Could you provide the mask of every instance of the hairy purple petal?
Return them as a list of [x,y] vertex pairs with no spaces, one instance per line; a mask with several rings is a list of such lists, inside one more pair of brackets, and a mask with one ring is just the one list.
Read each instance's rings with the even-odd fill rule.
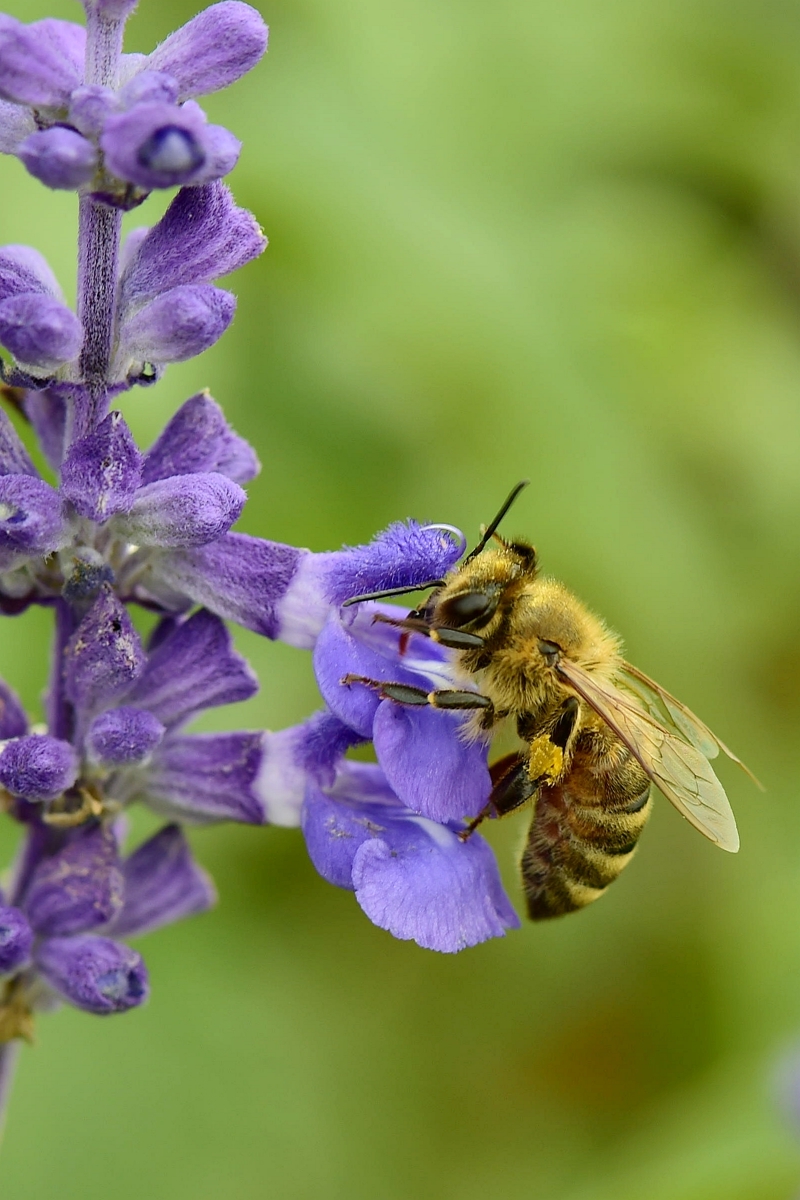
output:
[[322,589],[331,603],[338,604],[356,595],[388,588],[420,585],[441,578],[453,567],[463,551],[462,547],[440,528],[420,525],[416,521],[395,522],[368,544],[315,556],[315,567],[318,572]]
[[250,667],[233,648],[231,635],[221,620],[208,611],[200,610],[187,620],[176,626],[150,653],[143,673],[126,700],[147,709],[166,725],[174,728],[206,709],[247,699],[258,691],[258,682]]
[[184,361],[205,351],[221,337],[232,321],[237,301],[231,293],[208,284],[176,287],[155,298],[127,319],[122,326],[120,336],[122,351],[129,358],[160,364]]
[[80,84],[83,71],[85,32],[81,27],[65,21],[48,18],[26,25],[7,15],[0,13],[0,94],[7,100],[36,107],[63,108],[68,104],[71,91]]
[[205,164],[193,181],[195,184],[209,182],[222,178],[231,172],[238,161],[243,143],[223,126],[210,124],[205,126],[203,142],[205,157]]
[[206,166],[213,144],[207,140],[205,115],[195,106],[180,108],[171,103],[154,100],[136,104],[126,111],[113,115],[106,121],[100,143],[104,153],[106,165],[110,173],[146,189],[172,187],[197,182]]
[[178,82],[171,76],[161,71],[139,70],[121,89],[118,94],[120,107],[126,110],[140,104],[159,103],[175,106],[178,99]]
[[277,732],[266,732],[262,764],[256,784],[256,790],[264,805],[268,822],[276,825],[295,826],[300,824],[302,804],[309,779],[324,786],[331,786],[334,782],[336,766],[348,749],[364,740],[353,730],[339,721],[332,713],[321,711],[302,724]]
[[131,506],[141,479],[142,459],[129,428],[121,413],[115,411],[108,414],[92,433],[72,444],[61,469],[61,494],[73,504],[80,515],[101,524],[117,513],[126,512]]
[[54,856],[43,858],[37,865],[25,894],[25,908],[31,923],[38,933],[48,936],[64,936],[86,932],[110,921],[121,908],[123,901],[123,879],[118,860],[116,841],[110,829],[98,826],[87,831],[80,830]]
[[0,680],[0,740],[20,737],[27,733],[28,725],[27,718],[21,703],[17,695],[4,681]]
[[223,475],[210,473],[173,477],[155,482],[141,489],[128,513],[117,521],[117,528],[127,538],[142,545],[153,545],[165,547],[189,547],[202,546],[221,537],[239,517],[247,497],[240,487]]
[[31,801],[49,801],[58,797],[75,782],[78,770],[78,759],[70,743],[45,735],[26,735],[8,742],[0,754],[0,785],[13,794]]
[[113,89],[101,85],[91,84],[78,87],[70,97],[69,122],[87,137],[98,139],[108,117],[116,110],[117,98]]
[[66,403],[63,397],[51,388],[40,391],[27,391],[24,403],[25,413],[35,432],[40,446],[49,464],[54,470],[58,470],[63,459],[66,421]]
[[0,409],[0,475],[24,475],[37,476],[37,472],[27,451],[5,410]]
[[207,283],[240,267],[263,252],[267,242],[251,213],[236,206],[230,192],[224,184],[216,182],[197,187],[182,189],[172,202],[164,216],[138,243],[129,257],[121,278],[119,304],[121,313],[126,314],[128,309],[173,288],[190,284]]
[[152,752],[161,741],[165,732],[164,725],[150,712],[131,706],[124,706],[104,712],[91,723],[86,738],[86,749],[91,759],[106,766],[118,766],[143,762],[147,760]]
[[21,142],[32,133],[36,131],[36,125],[31,109],[0,99],[0,153],[14,153]]
[[142,1003],[148,996],[148,981],[146,969],[140,955],[124,945],[103,937],[83,935],[74,937],[46,939],[36,952],[36,963],[50,985],[73,1005],[99,1015],[125,1011]]
[[257,457],[248,443],[230,428],[221,409],[208,393],[203,392],[187,400],[169,422],[144,459],[142,482],[146,484],[175,475],[214,471],[226,475],[241,485],[255,477],[260,467]]
[[275,637],[279,630],[278,606],[304,552],[293,547],[266,541],[240,533],[228,533],[218,540],[193,550],[157,551],[152,553],[153,573],[171,588],[222,617],[268,637]]
[[125,904],[108,931],[117,936],[137,936],[181,919],[206,911],[215,904],[216,894],[211,878],[194,862],[188,842],[177,825],[170,825],[163,828],[135,851],[123,864],[125,887]]
[[24,968],[29,963],[33,940],[33,932],[25,915],[17,907],[1,906],[0,911],[0,975],[8,975]]
[[109,586],[105,586],[67,645],[65,656],[65,685],[68,698],[80,708],[91,711],[102,705],[108,704],[128,690],[141,673],[146,660],[140,640],[122,603],[118,600]]
[[146,773],[145,794],[142,798],[156,811],[190,822],[232,820],[255,824],[262,824],[265,818],[263,806],[254,789],[261,761],[263,733],[232,733],[172,736],[162,744]]
[[147,64],[150,69],[164,71],[179,81],[181,99],[222,89],[235,81],[255,66],[267,49],[268,31],[259,13],[249,5],[235,0],[225,0],[207,8],[171,35],[148,57]]
[[10,475],[0,476],[0,565],[7,565],[21,555],[46,554],[59,547],[65,535],[60,499],[57,492],[42,480],[28,475]]
[[21,364],[50,373],[79,354],[84,335],[81,323],[72,311],[54,297],[31,293],[12,297],[0,302],[0,341]]
[[52,189],[75,190],[91,180],[97,167],[97,153],[92,143],[75,130],[64,127],[57,126],[33,133],[18,146],[15,151],[30,174]]
[[11,244],[0,247],[0,300],[28,293],[36,293],[61,298],[61,293],[57,280],[45,258],[34,248],[19,244]]

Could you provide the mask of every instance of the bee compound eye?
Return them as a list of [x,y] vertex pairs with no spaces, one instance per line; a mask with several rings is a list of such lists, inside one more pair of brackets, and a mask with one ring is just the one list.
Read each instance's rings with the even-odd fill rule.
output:
[[464,593],[446,601],[441,607],[437,615],[437,623],[447,627],[459,628],[463,626],[482,619],[486,620],[494,613],[497,603],[497,599],[495,595],[484,591]]

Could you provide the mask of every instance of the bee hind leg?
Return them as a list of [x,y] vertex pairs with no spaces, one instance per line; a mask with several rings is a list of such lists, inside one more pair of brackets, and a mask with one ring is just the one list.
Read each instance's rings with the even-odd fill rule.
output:
[[[527,759],[521,755],[511,755],[508,760],[502,760],[492,768],[493,789],[486,804],[479,814],[469,822],[464,830],[458,834],[461,841],[466,841],[485,819],[493,815],[499,817],[505,816],[526,804],[537,793],[541,780],[531,778]],[[501,769],[498,777],[497,767]]]

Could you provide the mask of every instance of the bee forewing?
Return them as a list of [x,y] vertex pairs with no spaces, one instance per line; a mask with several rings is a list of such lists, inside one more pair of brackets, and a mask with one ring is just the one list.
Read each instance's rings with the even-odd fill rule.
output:
[[760,789],[764,790],[758,779],[734,752],[698,717],[686,706],[655,681],[628,662],[622,662],[623,675],[635,680],[639,686],[635,689],[648,701],[648,694],[655,701],[660,701],[676,729],[707,758],[714,758],[720,749],[747,774]]
[[620,739],[667,798],[691,824],[721,848],[733,852],[739,849],[739,839],[734,816],[724,790],[704,754],[686,736],[671,731],[642,709],[610,683],[599,681],[572,661],[562,658],[556,667],[559,674],[586,702]]

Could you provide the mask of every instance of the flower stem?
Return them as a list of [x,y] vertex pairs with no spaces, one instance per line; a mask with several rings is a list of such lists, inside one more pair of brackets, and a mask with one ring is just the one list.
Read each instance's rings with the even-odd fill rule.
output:
[[21,1046],[21,1042],[17,1039],[0,1045],[0,1145],[4,1135],[8,1102]]
[[[83,195],[79,202],[78,265],[78,315],[86,332],[79,363],[80,376],[88,391],[88,398],[82,403],[76,401],[67,432],[67,444],[91,431],[104,414],[112,345],[114,300],[117,277],[122,215],[120,211],[100,202],[90,195]],[[87,6],[87,35],[85,69],[85,84],[112,87],[116,85],[121,54],[125,17],[112,16],[91,4]]]

